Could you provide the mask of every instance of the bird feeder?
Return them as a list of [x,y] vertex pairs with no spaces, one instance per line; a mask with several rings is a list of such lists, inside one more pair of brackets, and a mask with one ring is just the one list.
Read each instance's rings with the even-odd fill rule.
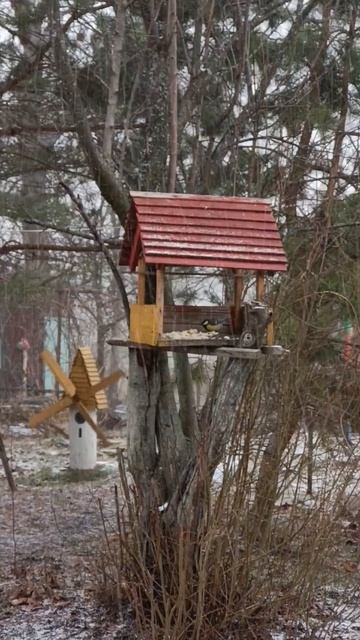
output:
[[[281,238],[268,201],[251,198],[133,192],[131,199],[120,256],[120,265],[128,266],[130,270],[137,273],[137,300],[130,308],[130,332],[128,341],[113,339],[109,344],[198,352],[201,346],[209,353],[220,347],[259,347],[261,342],[260,334],[267,333],[268,344],[272,343],[272,325],[269,310],[264,303],[266,275],[270,273],[287,271],[287,262]],[[233,276],[233,301],[226,306],[170,305],[165,303],[165,281],[166,271],[174,267],[180,267],[184,270],[199,267],[227,270]],[[243,300],[244,275],[248,271],[255,275],[256,293],[252,302]],[[217,321],[222,320],[222,331],[213,333],[210,340],[201,327],[205,318],[215,325]],[[189,337],[189,330],[199,329],[199,335]],[[149,278],[152,282],[152,296],[149,296]],[[176,331],[177,337],[168,337]]]
[[70,412],[69,429],[70,451],[70,468],[78,470],[92,469],[96,466],[97,454],[97,435],[105,446],[109,444],[106,437],[96,423],[96,411],[107,409],[107,401],[104,389],[124,376],[123,372],[117,371],[104,378],[100,379],[95,360],[89,348],[85,347],[77,350],[69,376],[66,375],[52,355],[48,351],[41,352],[41,358],[51,371],[57,381],[64,391],[63,397],[33,416],[29,422],[30,427],[35,427],[69,407]]

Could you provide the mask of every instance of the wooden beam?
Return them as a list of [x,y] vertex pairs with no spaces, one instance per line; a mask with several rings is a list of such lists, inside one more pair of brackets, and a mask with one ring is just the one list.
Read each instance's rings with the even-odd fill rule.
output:
[[156,304],[159,309],[159,332],[160,336],[163,332],[164,300],[165,271],[165,267],[162,265],[156,267]]
[[65,396],[56,402],[46,407],[38,413],[34,414],[29,421],[29,427],[33,428],[53,417],[60,412],[70,407],[73,403],[73,399],[69,396]]
[[134,271],[136,266],[136,260],[140,250],[140,229],[138,225],[137,225],[132,245],[129,261],[129,265],[131,270]]
[[62,370],[60,366],[51,353],[47,351],[43,351],[40,355],[41,359],[48,367],[58,382],[64,390],[67,396],[74,397],[76,392],[75,386],[70,379]]
[[267,346],[272,346],[274,343],[274,324],[272,320],[267,326],[266,333],[266,342]]
[[280,345],[265,345],[261,347],[261,351],[266,355],[275,356],[280,356],[289,354],[290,352],[289,350],[285,348]]
[[239,359],[256,360],[265,357],[260,349],[253,349],[234,347],[235,348],[229,347],[222,347],[216,350],[216,354],[220,356],[235,358]]
[[234,332],[237,333],[240,331],[240,313],[242,297],[243,287],[243,271],[237,268],[234,272]]
[[145,263],[144,258],[139,258],[138,265],[138,282],[137,303],[140,304],[145,304],[145,286],[146,282],[145,277]]
[[92,394],[94,394],[103,389],[113,384],[123,377],[126,377],[126,374],[120,370],[118,370],[101,379],[101,380],[90,388]]
[[264,271],[257,271],[256,274],[256,299],[260,302],[264,301],[265,289],[265,284]]

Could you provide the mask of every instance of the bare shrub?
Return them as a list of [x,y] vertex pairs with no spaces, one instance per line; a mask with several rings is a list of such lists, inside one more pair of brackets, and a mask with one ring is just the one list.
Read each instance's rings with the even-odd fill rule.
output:
[[[237,421],[228,443],[226,455],[213,474],[206,477],[206,491],[203,490],[204,474],[199,473],[200,495],[206,496],[203,511],[206,515],[198,528],[167,527],[165,516],[166,504],[159,508],[159,501],[153,496],[153,507],[144,529],[142,497],[137,493],[127,472],[124,457],[120,455],[121,498],[116,494],[117,532],[106,532],[106,545],[99,557],[96,580],[98,594],[102,602],[113,607],[130,606],[142,637],[151,639],[196,640],[267,637],[279,618],[293,620],[307,617],[315,597],[332,576],[341,533],[339,520],[354,473],[353,465],[339,466],[333,455],[333,443],[316,437],[313,469],[316,494],[309,507],[306,499],[308,462],[306,428],[300,426],[305,398],[299,391],[305,386],[310,389],[318,374],[316,366],[299,372],[298,358],[294,357],[277,365],[268,363],[249,383],[240,408]],[[318,412],[316,434],[326,431],[328,416]],[[196,463],[205,471],[209,467],[199,454]]]

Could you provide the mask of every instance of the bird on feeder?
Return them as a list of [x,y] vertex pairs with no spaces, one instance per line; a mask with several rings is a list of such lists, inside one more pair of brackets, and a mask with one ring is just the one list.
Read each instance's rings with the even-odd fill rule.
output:
[[201,324],[203,328],[204,328],[206,332],[223,332],[228,325],[227,321],[223,319],[224,320],[213,320],[205,319]]

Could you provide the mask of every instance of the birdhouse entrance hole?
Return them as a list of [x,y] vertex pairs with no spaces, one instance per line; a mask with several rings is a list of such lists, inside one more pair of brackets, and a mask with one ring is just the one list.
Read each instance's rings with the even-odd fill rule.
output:
[[76,412],[75,416],[75,420],[77,423],[78,424],[83,424],[85,423],[85,419],[84,418],[80,412]]

